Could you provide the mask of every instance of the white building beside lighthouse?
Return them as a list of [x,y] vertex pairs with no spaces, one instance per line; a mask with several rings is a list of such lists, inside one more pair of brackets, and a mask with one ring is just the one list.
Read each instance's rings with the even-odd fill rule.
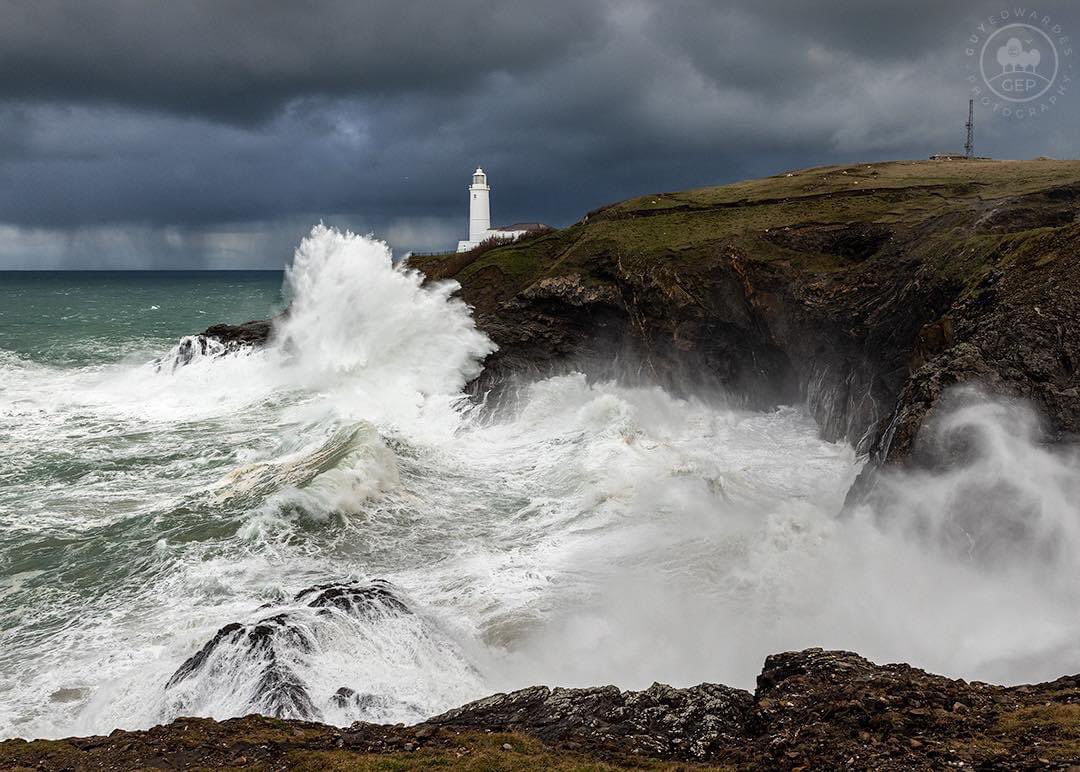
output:
[[472,182],[469,187],[469,226],[468,239],[459,241],[457,251],[464,252],[474,248],[487,239],[492,238],[511,241],[530,231],[548,228],[540,223],[520,223],[492,228],[490,224],[490,189],[485,172],[478,166],[472,176]]

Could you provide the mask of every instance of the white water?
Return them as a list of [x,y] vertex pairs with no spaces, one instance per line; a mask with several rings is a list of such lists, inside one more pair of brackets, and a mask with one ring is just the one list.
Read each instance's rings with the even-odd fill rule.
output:
[[[497,690],[542,683],[572,685],[722,682],[751,688],[765,654],[810,645],[852,649],[880,661],[903,661],[956,676],[1018,683],[1080,671],[1080,464],[1074,454],[1038,447],[1029,410],[977,400],[956,412],[946,430],[974,426],[982,435],[978,460],[951,473],[890,478],[877,508],[836,517],[860,465],[849,445],[822,442],[811,419],[795,406],[764,414],[733,410],[714,394],[686,400],[659,391],[564,375],[524,386],[514,414],[485,416],[459,394],[491,347],[447,285],[422,289],[417,274],[393,265],[383,243],[318,227],[299,249],[287,279],[294,307],[274,346],[262,352],[200,358],[176,370],[140,363],[63,370],[7,361],[0,405],[12,459],[77,458],[107,470],[78,484],[12,490],[0,527],[26,536],[27,566],[0,581],[5,646],[0,649],[0,735],[54,736],[150,725],[192,711],[220,717],[248,712],[243,661],[234,681],[164,690],[168,677],[225,623],[255,621],[285,608],[297,590],[328,580],[386,578],[398,587],[415,616],[378,624],[336,617],[327,623],[294,609],[320,643],[293,662],[327,721],[412,721]],[[340,685],[384,698],[373,708],[340,710],[329,700]]]

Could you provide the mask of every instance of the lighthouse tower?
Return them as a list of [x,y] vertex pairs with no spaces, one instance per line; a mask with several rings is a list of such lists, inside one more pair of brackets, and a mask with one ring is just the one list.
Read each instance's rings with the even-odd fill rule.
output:
[[472,176],[472,182],[469,187],[470,205],[470,214],[468,239],[459,241],[457,251],[464,252],[471,250],[487,239],[493,239],[499,242],[512,242],[526,233],[550,228],[540,223],[519,223],[512,225],[492,228],[490,218],[490,190],[485,172],[478,166]]
[[459,241],[457,252],[469,251],[491,235],[490,216],[490,187],[487,182],[487,177],[483,169],[478,166],[472,176],[472,182],[469,187],[470,207],[469,232],[467,240]]
[[470,209],[469,242],[479,243],[487,237],[490,230],[490,187],[487,182],[487,178],[482,168],[477,167],[472,177],[472,183],[469,188],[470,194]]

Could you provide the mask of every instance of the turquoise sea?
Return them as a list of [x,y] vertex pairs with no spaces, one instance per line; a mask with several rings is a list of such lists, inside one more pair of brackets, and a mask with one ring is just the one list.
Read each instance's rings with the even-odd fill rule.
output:
[[35,361],[61,366],[99,364],[140,355],[157,356],[181,336],[191,334],[217,323],[236,323],[265,317],[282,306],[281,292],[283,275],[281,271],[21,271],[0,273],[0,349]]

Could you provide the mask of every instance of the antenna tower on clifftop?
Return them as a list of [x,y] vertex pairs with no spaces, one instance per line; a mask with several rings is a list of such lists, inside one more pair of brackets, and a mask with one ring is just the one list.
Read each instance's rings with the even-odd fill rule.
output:
[[973,99],[969,99],[969,106],[968,119],[966,125],[966,140],[964,148],[965,153],[965,157],[969,159],[973,158],[974,147],[973,144],[974,140],[973,129]]

